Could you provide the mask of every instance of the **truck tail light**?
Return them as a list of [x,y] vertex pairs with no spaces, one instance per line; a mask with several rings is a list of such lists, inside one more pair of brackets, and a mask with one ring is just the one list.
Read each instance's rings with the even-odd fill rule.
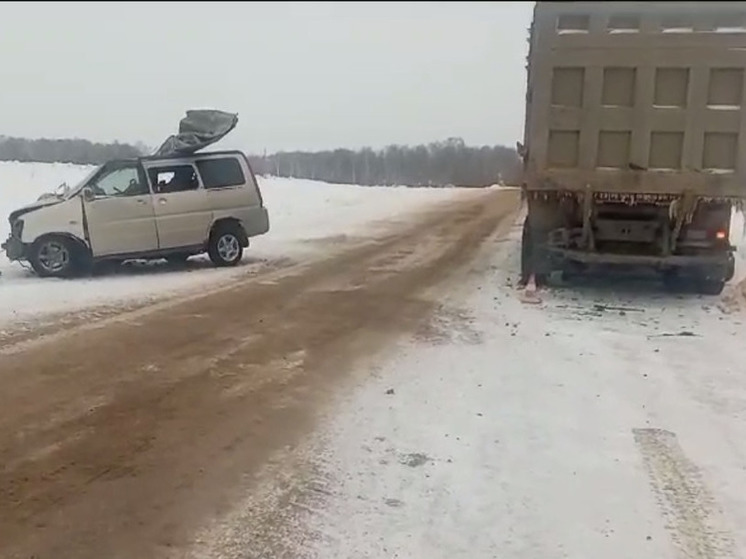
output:
[[721,240],[722,240],[726,239],[727,235],[726,231],[722,230],[718,230],[715,235],[716,239]]

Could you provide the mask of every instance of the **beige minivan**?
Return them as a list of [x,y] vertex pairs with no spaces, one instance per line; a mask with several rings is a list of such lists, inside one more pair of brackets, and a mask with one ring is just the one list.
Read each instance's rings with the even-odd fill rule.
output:
[[10,217],[11,235],[2,246],[11,261],[28,261],[40,277],[69,277],[90,271],[95,263],[103,261],[121,262],[136,259],[165,259],[178,262],[205,252],[216,266],[233,266],[239,263],[250,238],[269,232],[269,219],[256,178],[246,157],[240,150],[160,157],[151,156],[130,160],[110,161],[95,170],[78,185],[44,197],[34,203],[13,212]]

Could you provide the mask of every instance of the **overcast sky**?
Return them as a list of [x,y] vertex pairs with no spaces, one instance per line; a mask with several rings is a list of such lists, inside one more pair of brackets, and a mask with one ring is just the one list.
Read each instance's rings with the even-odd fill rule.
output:
[[263,3],[259,2],[99,3],[0,3],[0,134],[25,137],[79,137],[99,141],[141,141],[155,147],[177,128],[178,122],[188,108],[216,108],[239,113],[239,125],[220,145],[252,152],[343,147],[382,146],[393,143],[417,144],[460,135],[468,144],[514,144],[522,135],[524,108],[526,37],[534,2],[439,2]]

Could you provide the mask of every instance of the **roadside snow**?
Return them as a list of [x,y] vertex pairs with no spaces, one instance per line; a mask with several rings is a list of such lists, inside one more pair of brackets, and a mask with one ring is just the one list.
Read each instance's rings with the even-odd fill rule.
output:
[[743,213],[736,211],[732,212],[730,231],[730,242],[737,247],[736,256],[736,273],[733,279],[732,283],[737,283],[746,278],[746,225]]
[[[460,189],[417,189],[402,187],[363,187],[344,185],[334,185],[313,181],[273,178],[260,178],[260,186],[270,213],[270,231],[267,235],[254,239],[244,258],[245,265],[231,270],[216,270],[203,258],[193,258],[187,270],[178,271],[161,264],[134,267],[113,275],[69,281],[38,278],[17,264],[12,264],[0,253],[0,325],[34,319],[47,315],[80,310],[101,305],[116,305],[134,301],[156,299],[167,295],[209,287],[245,273],[254,265],[270,264],[280,260],[305,258],[324,247],[307,241],[333,237],[343,242],[347,236],[368,235],[376,222],[404,218],[409,213],[437,202],[469,194]],[[9,233],[8,214],[18,207],[34,201],[41,194],[52,190],[64,181],[72,186],[92,171],[91,167],[73,165],[0,162],[0,238],[5,239]]]
[[[281,495],[272,497],[287,528],[277,533],[278,544],[293,557],[448,559],[497,558],[542,558],[677,559],[681,557],[746,557],[746,384],[741,366],[746,360],[741,317],[721,315],[714,307],[715,297],[668,296],[652,285],[628,283],[544,291],[542,306],[523,305],[510,285],[517,278],[519,229],[516,225],[508,242],[489,245],[469,280],[441,299],[443,307],[430,324],[429,335],[417,334],[370,368],[362,381],[342,395],[310,442],[296,450],[307,472],[282,481]],[[257,507],[246,505],[219,537],[221,553],[200,556],[242,557],[260,551],[251,536],[254,525],[247,520]]]

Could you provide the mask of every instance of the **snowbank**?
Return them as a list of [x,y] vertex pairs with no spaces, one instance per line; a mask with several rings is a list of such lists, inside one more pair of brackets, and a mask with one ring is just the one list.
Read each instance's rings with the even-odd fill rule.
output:
[[737,283],[746,278],[746,246],[743,245],[746,238],[746,227],[743,213],[735,210],[732,214],[730,232],[730,242],[737,247],[736,256],[736,274],[733,279],[733,283]]
[[[306,242],[310,240],[349,235],[367,234],[376,221],[400,218],[428,204],[467,194],[459,189],[418,189],[402,187],[361,187],[346,185],[332,185],[314,181],[274,178],[259,178],[263,195],[270,212],[271,230],[267,235],[253,240],[251,248],[243,258],[247,264],[304,258],[322,245]],[[187,270],[178,271],[160,263],[113,275],[69,281],[38,278],[17,264],[8,262],[0,253],[0,324],[108,304],[120,304],[136,300],[156,298],[221,282],[247,272],[247,266],[229,270],[215,270],[202,258],[195,259]],[[18,207],[33,201],[42,193],[51,191],[63,182],[73,185],[85,177],[93,168],[79,165],[0,162],[0,238],[5,239],[9,232],[8,213]]]

